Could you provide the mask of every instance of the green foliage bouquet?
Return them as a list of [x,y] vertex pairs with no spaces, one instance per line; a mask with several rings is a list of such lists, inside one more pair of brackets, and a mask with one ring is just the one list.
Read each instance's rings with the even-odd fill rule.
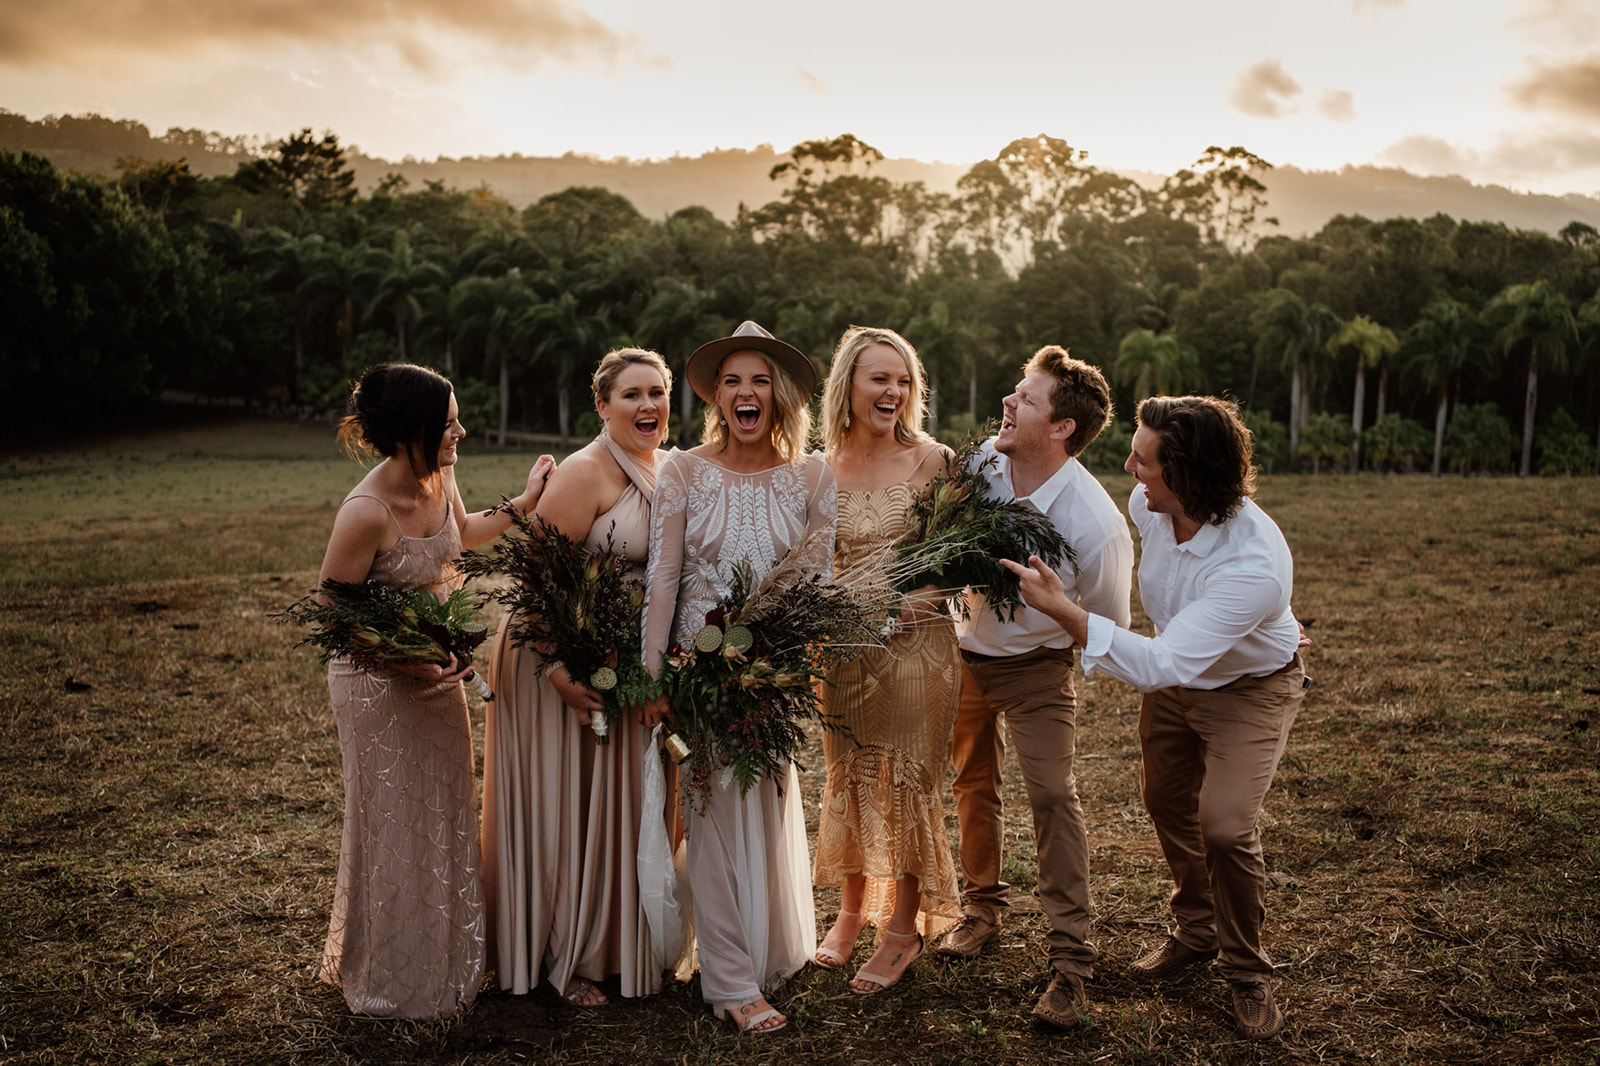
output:
[[895,544],[894,588],[904,594],[929,585],[950,592],[958,598],[964,618],[969,615],[963,589],[970,588],[986,593],[988,605],[999,621],[1010,621],[1021,602],[1018,578],[999,563],[1003,558],[1024,562],[1034,554],[1058,570],[1064,563],[1077,567],[1075,554],[1049,518],[1038,510],[1014,500],[1004,501],[990,495],[991,487],[983,472],[997,461],[994,456],[978,463],[982,438],[968,437],[956,450],[946,473],[933,479],[912,505],[907,530]]
[[508,574],[513,582],[488,595],[510,608],[508,632],[514,643],[541,651],[540,673],[564,664],[572,677],[602,694],[603,712],[590,718],[600,743],[608,743],[610,728],[620,714],[653,698],[660,689],[642,665],[640,649],[644,588],[631,576],[632,562],[613,550],[609,535],[603,551],[593,551],[536,516],[529,518],[507,502],[501,508],[510,514],[517,536],[502,534],[488,554],[464,553],[456,564],[469,578]]
[[[408,664],[448,665],[452,654],[461,666],[469,662],[473,652],[488,638],[489,629],[477,620],[478,600],[464,589],[455,590],[442,601],[425,589],[404,590],[375,582],[356,583],[325,580],[319,590],[297,600],[277,616],[281,621],[311,626],[311,632],[295,646],[310,644],[319,648],[324,665],[336,656],[348,656],[354,664],[366,669]],[[494,698],[485,681],[472,671],[463,680],[485,702]]]
[[814,718],[830,729],[844,729],[839,721],[822,710],[817,694],[829,665],[851,658],[861,646],[881,646],[887,616],[898,595],[847,575],[830,583],[819,578],[815,552],[830,550],[831,534],[809,538],[758,583],[746,566],[735,570],[732,592],[707,617],[687,647],[674,643],[665,654],[662,676],[678,731],[690,749],[683,761],[686,792],[703,798],[719,773],[718,787],[727,788],[736,779],[745,793],[765,774],[795,759],[805,741],[803,722]]

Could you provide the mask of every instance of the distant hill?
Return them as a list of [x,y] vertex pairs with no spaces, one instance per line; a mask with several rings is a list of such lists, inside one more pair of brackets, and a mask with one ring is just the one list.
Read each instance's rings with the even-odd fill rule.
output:
[[[573,185],[601,186],[627,197],[646,217],[661,218],[685,206],[699,205],[730,221],[741,203],[755,208],[775,198],[777,188],[767,175],[782,157],[770,144],[753,149],[716,150],[699,156],[654,160],[602,159],[574,154],[555,157],[504,156],[393,162],[352,153],[350,161],[362,189],[369,190],[390,172],[400,174],[416,187],[433,179],[460,190],[486,186],[518,208]],[[1318,231],[1335,214],[1359,214],[1375,220],[1399,216],[1425,218],[1441,212],[1457,220],[1499,221],[1513,227],[1555,233],[1574,219],[1600,228],[1600,196],[1524,194],[1498,186],[1477,185],[1459,177],[1424,177],[1394,168],[1348,166],[1338,171],[1307,171],[1284,165],[1263,176],[1269,203],[1262,216],[1279,219],[1278,233],[1297,237]],[[44,156],[63,169],[115,175],[119,159],[186,159],[193,172],[210,177],[228,175],[268,143],[264,138],[231,137],[203,131],[174,129],[155,137],[143,124],[93,115],[52,117],[36,121],[0,109],[0,150],[28,150]],[[895,182],[922,181],[932,191],[952,192],[969,165],[886,159],[876,170]],[[1143,184],[1159,184],[1161,175],[1127,172]]]

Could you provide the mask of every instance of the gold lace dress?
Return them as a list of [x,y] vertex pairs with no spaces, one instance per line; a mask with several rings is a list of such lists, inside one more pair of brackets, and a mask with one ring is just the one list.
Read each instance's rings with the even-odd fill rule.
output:
[[[840,886],[851,873],[867,875],[862,916],[882,930],[894,904],[893,882],[906,875],[917,875],[922,896],[918,924],[925,936],[935,936],[960,916],[957,876],[945,832],[942,792],[960,694],[962,667],[953,620],[943,615],[901,630],[884,649],[871,649],[832,670],[824,696],[829,712],[842,716],[850,734],[831,730],[823,732],[827,779],[822,802],[813,880],[818,886]],[[835,569],[843,570],[901,536],[916,491],[907,481],[875,491],[840,491]]]
[[[328,664],[328,685],[342,753],[345,813],[334,901],[321,969],[322,980],[341,987],[350,1009],[359,1014],[419,1019],[449,1017],[471,1006],[485,972],[484,918],[473,750],[462,683],[426,682],[390,669],[368,671],[340,656]],[[375,557],[367,580],[407,589],[424,588],[442,597],[460,582],[452,564],[461,547],[457,524],[448,509],[442,529],[429,537],[401,537],[393,548]]]

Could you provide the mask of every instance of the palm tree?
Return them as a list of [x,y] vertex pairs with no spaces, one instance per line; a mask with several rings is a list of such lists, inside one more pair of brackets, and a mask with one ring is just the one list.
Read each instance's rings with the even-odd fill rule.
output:
[[693,391],[682,371],[688,356],[704,340],[729,334],[733,326],[732,322],[714,312],[715,294],[689,278],[668,275],[658,278],[655,289],[640,316],[639,342],[665,355],[679,374],[680,399],[679,432],[680,446],[688,447],[695,399]]
[[606,307],[586,314],[577,295],[569,289],[536,307],[530,312],[530,325],[537,335],[533,351],[535,359],[554,369],[558,404],[558,430],[562,450],[567,448],[570,423],[570,391],[572,372],[579,363],[597,359],[603,353],[610,339],[611,327]]
[[452,294],[451,313],[459,323],[458,332],[464,343],[473,342],[482,344],[486,366],[498,363],[499,411],[498,440],[502,446],[506,445],[509,419],[510,367],[513,352],[528,345],[536,328],[532,313],[540,306],[539,297],[519,268],[511,268],[502,275],[494,277],[474,276],[459,282]]
[[293,347],[293,360],[289,376],[290,397],[294,403],[300,403],[300,375],[305,363],[305,331],[314,301],[302,284],[312,272],[315,259],[322,249],[325,239],[319,235],[295,236],[277,226],[251,233],[248,243],[254,252],[263,255],[266,267],[265,278],[271,289],[284,295],[288,306]]
[[939,377],[941,369],[948,369],[953,377],[957,370],[964,370],[968,379],[968,411],[975,416],[979,346],[993,331],[975,327],[957,315],[953,315],[947,300],[935,298],[911,317],[905,328],[907,337],[915,346],[929,376],[928,389],[927,428],[930,433],[936,432],[939,418]]
[[1537,402],[1537,384],[1541,367],[1562,374],[1568,369],[1569,348],[1576,347],[1578,340],[1577,325],[1570,302],[1545,279],[1508,286],[1491,301],[1485,312],[1500,325],[1495,338],[1505,355],[1525,347],[1529,356],[1524,412],[1523,440],[1519,475],[1526,478],[1531,472],[1531,458]]
[[378,279],[376,292],[368,306],[367,313],[369,317],[386,312],[393,318],[401,362],[410,361],[409,342],[413,325],[423,317],[423,298],[427,292],[441,287],[448,282],[448,275],[439,265],[418,255],[413,248],[410,233],[403,229],[395,232],[392,244]]
[[1292,291],[1278,288],[1266,292],[1250,317],[1256,336],[1256,353],[1258,357],[1276,357],[1291,373],[1290,416],[1290,462],[1294,462],[1298,455],[1301,432],[1308,421],[1308,409],[1306,378],[1312,360],[1320,349],[1326,311],[1319,306],[1309,305]]
[[511,225],[495,225],[486,227],[475,236],[462,253],[460,262],[462,273],[469,275],[476,274],[499,276],[515,267],[530,275],[544,268],[547,263],[546,257],[521,229]]
[[1133,384],[1140,402],[1152,395],[1168,395],[1182,389],[1182,354],[1178,341],[1170,333],[1158,334],[1146,328],[1129,332],[1120,343],[1114,369],[1119,384]]
[[1327,342],[1326,348],[1331,356],[1348,347],[1356,352],[1356,375],[1351,425],[1353,436],[1351,447],[1351,474],[1359,471],[1365,395],[1365,371],[1367,367],[1378,367],[1386,357],[1399,349],[1399,340],[1391,330],[1372,321],[1364,315],[1358,315],[1342,326]]
[[368,286],[373,274],[370,248],[364,245],[349,245],[315,238],[319,242],[310,252],[310,269],[298,290],[308,298],[314,313],[332,311],[341,345],[342,364],[348,372],[355,333],[355,308]]
[[[1580,331],[1582,358],[1585,363],[1600,354],[1600,289],[1597,289],[1596,294],[1581,305],[1577,314]],[[1593,473],[1600,477],[1600,427],[1597,427],[1596,440],[1596,456],[1594,462]]]
[[1432,475],[1438,478],[1442,471],[1442,456],[1447,419],[1450,384],[1468,365],[1473,355],[1476,318],[1465,305],[1446,296],[1426,305],[1415,323],[1406,331],[1403,348],[1407,355],[1403,372],[1437,396]]

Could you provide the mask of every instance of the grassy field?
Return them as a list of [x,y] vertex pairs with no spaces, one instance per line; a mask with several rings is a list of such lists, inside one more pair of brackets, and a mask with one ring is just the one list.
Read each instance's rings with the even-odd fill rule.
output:
[[[1137,795],[1137,694],[1112,680],[1081,684],[1080,785],[1089,818],[1100,965],[1090,991],[1095,1027],[1072,1035],[1036,1029],[1028,1013],[1045,982],[1044,922],[1033,896],[1031,829],[1019,781],[1009,782],[1008,872],[1019,897],[997,946],[970,964],[925,959],[889,994],[853,997],[843,975],[807,969],[775,998],[794,1020],[783,1035],[745,1038],[712,1020],[691,983],[647,1001],[580,1013],[546,996],[485,995],[471,1014],[451,1024],[397,1023],[350,1017],[338,993],[314,980],[332,890],[341,808],[338,749],[320,668],[270,616],[312,585],[336,503],[360,474],[323,427],[247,422],[183,427],[0,459],[0,774],[0,1061],[33,1063],[638,1062],[1213,1062],[1596,1063],[1600,1057],[1600,480],[1267,478],[1258,499],[1279,520],[1297,556],[1297,611],[1309,628],[1312,687],[1265,810],[1264,837],[1271,877],[1268,936],[1288,1025],[1280,1039],[1255,1046],[1234,1037],[1225,983],[1204,972],[1152,990],[1125,979],[1125,964],[1160,939],[1167,920],[1165,868]],[[533,456],[467,452],[460,470],[469,505],[518,487]],[[822,759],[814,753],[804,786],[814,801]],[[819,922],[831,921],[838,897],[819,892]],[[1107,482],[1125,500],[1129,478]]]

